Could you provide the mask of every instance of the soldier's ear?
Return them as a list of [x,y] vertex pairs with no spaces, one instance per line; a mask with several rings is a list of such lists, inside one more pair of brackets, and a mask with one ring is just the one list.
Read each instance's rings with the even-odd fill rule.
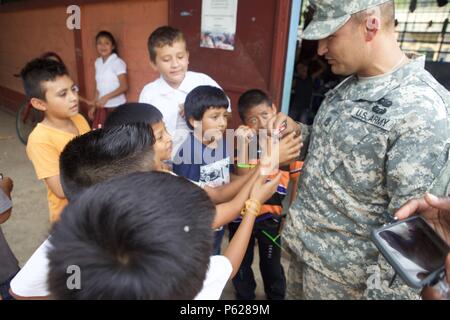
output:
[[366,18],[366,28],[365,37],[367,42],[369,42],[373,40],[380,29],[381,25],[380,19],[377,15],[372,15]]

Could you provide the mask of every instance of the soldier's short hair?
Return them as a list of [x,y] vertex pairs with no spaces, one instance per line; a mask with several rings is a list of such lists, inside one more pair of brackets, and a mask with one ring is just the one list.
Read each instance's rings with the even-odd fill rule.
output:
[[366,23],[366,18],[378,12],[380,16],[381,23],[381,27],[385,29],[391,29],[395,28],[395,6],[394,1],[388,1],[376,7],[366,9],[360,12],[353,14],[352,16],[359,24]]

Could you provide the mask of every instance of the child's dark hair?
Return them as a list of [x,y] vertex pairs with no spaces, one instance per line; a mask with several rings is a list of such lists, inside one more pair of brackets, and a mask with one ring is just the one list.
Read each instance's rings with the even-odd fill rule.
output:
[[[83,300],[112,299],[127,299],[140,300],[147,299],[182,300],[193,299],[201,289],[207,271],[213,239],[211,226],[215,208],[208,196],[203,190],[185,179],[161,172],[147,172],[118,177],[96,185],[90,188],[66,207],[61,216],[61,220],[55,224],[50,237],[52,247],[48,252],[49,270],[48,284],[51,294],[57,299],[79,299]],[[81,289],[68,289],[67,284],[69,266],[78,266],[81,272]]]
[[44,58],[36,58],[27,63],[25,67],[21,71],[21,75],[25,92],[28,99],[35,98],[45,100],[46,91],[43,87],[42,83],[46,81],[55,81],[56,78],[67,75],[68,77],[68,72],[64,64],[59,62],[52,59]]
[[250,109],[263,103],[266,103],[270,108],[272,105],[272,101],[264,91],[257,89],[253,89],[247,91],[241,95],[238,101],[238,112],[242,122],[245,123],[245,118],[246,112]]
[[103,37],[108,39],[111,43],[113,46],[113,48],[112,53],[116,53],[118,56],[118,51],[116,42],[114,37],[110,32],[103,30],[96,35],[95,40],[97,42],[99,38]]
[[138,171],[148,171],[153,169],[154,163],[154,155],[152,146],[155,140],[151,129],[147,124],[141,123],[137,123],[92,131],[77,137],[67,144],[60,156],[60,175],[61,183],[65,196],[71,201],[79,195],[84,190],[96,183],[101,182],[115,176],[122,175]]
[[52,51],[48,51],[50,52],[46,52],[40,56],[40,58],[47,59],[52,59],[61,63],[64,64],[64,63],[61,57],[56,53]]
[[187,124],[190,129],[194,129],[188,120],[192,117],[194,120],[201,121],[206,110],[212,108],[229,108],[229,101],[224,91],[219,88],[211,86],[198,86],[189,93],[186,98],[184,106],[185,119]]
[[158,28],[152,32],[148,39],[148,50],[151,62],[156,62],[156,48],[160,48],[166,45],[172,46],[174,42],[181,41],[186,43],[185,37],[181,31],[172,27],[168,26],[163,26]]
[[163,121],[163,115],[157,108],[152,105],[144,103],[126,103],[116,108],[107,118],[104,126],[105,128],[123,125],[123,124],[144,123],[151,126],[159,122]]

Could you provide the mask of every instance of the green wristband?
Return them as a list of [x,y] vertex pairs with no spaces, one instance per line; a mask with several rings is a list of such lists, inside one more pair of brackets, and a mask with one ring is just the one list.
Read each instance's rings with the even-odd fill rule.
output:
[[237,164],[238,169],[239,168],[243,168],[247,169],[249,168],[253,168],[257,165],[247,164]]

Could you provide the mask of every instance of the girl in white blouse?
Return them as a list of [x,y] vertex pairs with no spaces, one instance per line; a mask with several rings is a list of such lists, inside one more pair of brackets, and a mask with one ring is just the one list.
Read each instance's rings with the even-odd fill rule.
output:
[[95,78],[96,82],[95,97],[95,101],[94,105],[89,111],[89,117],[93,122],[93,129],[101,128],[108,114],[116,107],[126,102],[126,98],[125,93],[128,89],[128,85],[126,71],[126,64],[118,55],[116,42],[112,34],[107,31],[100,31],[96,36],[96,46],[99,57],[95,60]]

